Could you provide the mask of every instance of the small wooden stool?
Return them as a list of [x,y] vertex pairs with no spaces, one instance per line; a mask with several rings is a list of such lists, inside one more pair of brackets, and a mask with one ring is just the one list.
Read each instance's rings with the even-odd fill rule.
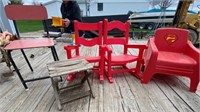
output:
[[[88,71],[94,67],[84,59],[82,58],[72,58],[74,59],[70,59],[63,61],[57,61],[47,64],[47,67],[49,71],[49,76],[50,74],[52,84],[54,91],[54,92],[58,106],[58,109],[61,110],[62,110],[62,106],[61,105],[70,101],[82,98],[88,96],[92,95],[93,99],[94,97],[88,78],[90,74]],[[65,87],[59,88],[58,83],[60,81],[56,79],[60,79],[61,76],[73,73],[81,72],[79,71],[84,71],[84,76],[80,83],[72,85]],[[71,89],[83,85],[86,80],[87,82],[89,87],[89,91],[88,91],[84,93],[80,93],[80,96],[79,94],[74,97],[70,96],[70,98],[68,99],[62,99],[61,96],[62,91],[60,90],[67,89]]]

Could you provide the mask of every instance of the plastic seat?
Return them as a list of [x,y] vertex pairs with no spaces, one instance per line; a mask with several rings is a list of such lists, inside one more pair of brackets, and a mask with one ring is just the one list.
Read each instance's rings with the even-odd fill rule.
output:
[[[69,59],[71,58],[82,57],[88,61],[88,62],[93,63],[98,63],[98,65],[96,66],[94,66],[93,72],[98,73],[99,73],[100,77],[100,81],[103,81],[104,79],[104,57],[103,59],[104,53],[104,48],[102,44],[102,21],[95,23],[87,23],[79,22],[75,20],[74,22],[75,28],[75,45],[68,45],[64,46],[65,51],[66,49],[67,54],[67,58]],[[81,56],[81,54],[79,52],[79,45],[81,45],[81,47],[93,47],[97,45],[99,52],[99,54],[95,56]],[[80,32],[81,31],[94,31],[98,32],[98,36],[94,38],[87,38],[81,37]],[[74,75],[72,74],[67,77],[68,80],[72,80],[74,77]],[[75,50],[75,54],[73,56],[72,54],[72,50]]]
[[165,74],[183,76],[190,78],[191,81],[190,86],[190,90],[191,92],[195,92],[197,88],[199,81],[199,61],[200,51],[194,47],[190,41],[188,39],[189,35],[188,31],[184,29],[172,28],[159,28],[161,29],[157,29],[154,38],[150,38],[148,41],[148,48],[145,52],[144,55],[144,63],[145,67],[143,76],[141,82],[143,83],[147,83],[150,81],[154,74],[158,73],[161,74]]
[[[129,37],[130,23],[131,22],[127,21],[124,23],[120,21],[115,20],[110,22],[106,19],[104,21],[104,36],[103,42],[105,46],[105,67],[107,77],[110,83],[114,82],[113,81],[112,75],[115,73],[124,72],[130,72],[140,78],[141,77],[140,72],[140,67],[142,60],[143,52],[146,47],[146,45],[138,45],[128,44]],[[111,45],[119,45],[123,46],[122,54],[115,54],[111,53],[114,51],[109,46]],[[110,36],[108,36],[109,32],[117,29],[119,30],[117,32],[123,33],[123,35],[118,35],[118,37]],[[138,55],[136,55],[128,54],[128,48],[134,48],[139,49],[139,51]],[[128,68],[127,63],[137,62],[136,65],[136,67],[129,67]],[[124,67],[120,69],[115,69],[111,68],[114,66],[120,66]]]

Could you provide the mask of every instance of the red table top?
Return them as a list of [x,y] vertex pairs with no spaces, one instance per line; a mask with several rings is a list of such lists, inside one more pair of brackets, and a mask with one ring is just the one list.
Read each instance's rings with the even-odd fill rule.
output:
[[4,49],[6,50],[10,50],[23,49],[36,48],[43,47],[47,47],[54,46],[54,42],[53,39],[49,38],[43,38],[41,39],[29,39],[15,40],[10,42]]

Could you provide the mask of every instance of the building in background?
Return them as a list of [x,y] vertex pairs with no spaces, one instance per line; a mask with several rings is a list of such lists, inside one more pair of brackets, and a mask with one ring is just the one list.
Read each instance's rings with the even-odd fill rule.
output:
[[[134,12],[139,11],[143,11],[148,10],[149,6],[149,3],[145,0],[109,0],[76,0],[78,3],[80,7],[82,14],[82,16],[98,16],[115,15],[122,15],[126,14],[130,11]],[[50,19],[51,17],[52,16],[61,16],[60,10],[60,6],[62,2],[61,0],[50,0],[52,1],[44,2],[43,4],[47,9],[49,17]]]
[[1,31],[9,30],[7,31],[11,32],[9,33],[16,34],[16,31],[14,26],[13,21],[7,19],[7,17],[4,10],[4,6],[8,4],[8,0],[0,0],[0,27]]

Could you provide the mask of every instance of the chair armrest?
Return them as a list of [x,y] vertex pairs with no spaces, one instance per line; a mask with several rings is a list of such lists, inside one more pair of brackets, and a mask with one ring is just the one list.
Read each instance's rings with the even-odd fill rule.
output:
[[110,53],[112,53],[112,49],[108,46],[106,45],[104,46],[105,52]]
[[112,49],[108,46],[106,44],[104,50],[105,48],[105,54],[104,55],[108,57],[108,61],[110,61],[112,57],[111,58],[112,53]]
[[78,47],[78,45],[65,45],[64,48],[66,50],[70,50],[79,48]]
[[185,51],[184,50],[184,54],[186,54],[188,56],[192,57],[195,61],[200,62],[200,49],[199,51],[196,47],[195,49],[194,45],[189,41],[188,40]]
[[148,44],[148,47],[145,51],[143,57],[144,61],[146,65],[149,64],[155,65],[156,59],[157,61],[158,54],[158,50],[154,42],[154,39],[152,38],[150,38],[147,44]]
[[68,59],[72,58],[72,50],[75,49],[77,55],[79,55],[79,47],[80,46],[76,45],[71,46],[73,45],[68,45],[64,46],[65,51],[66,49],[67,57]]
[[140,45],[132,44],[129,44],[125,45],[125,52],[129,51],[128,50],[128,48],[135,48],[139,49],[139,54],[138,55],[141,59],[143,54],[143,53],[146,48],[147,50],[147,45]]

